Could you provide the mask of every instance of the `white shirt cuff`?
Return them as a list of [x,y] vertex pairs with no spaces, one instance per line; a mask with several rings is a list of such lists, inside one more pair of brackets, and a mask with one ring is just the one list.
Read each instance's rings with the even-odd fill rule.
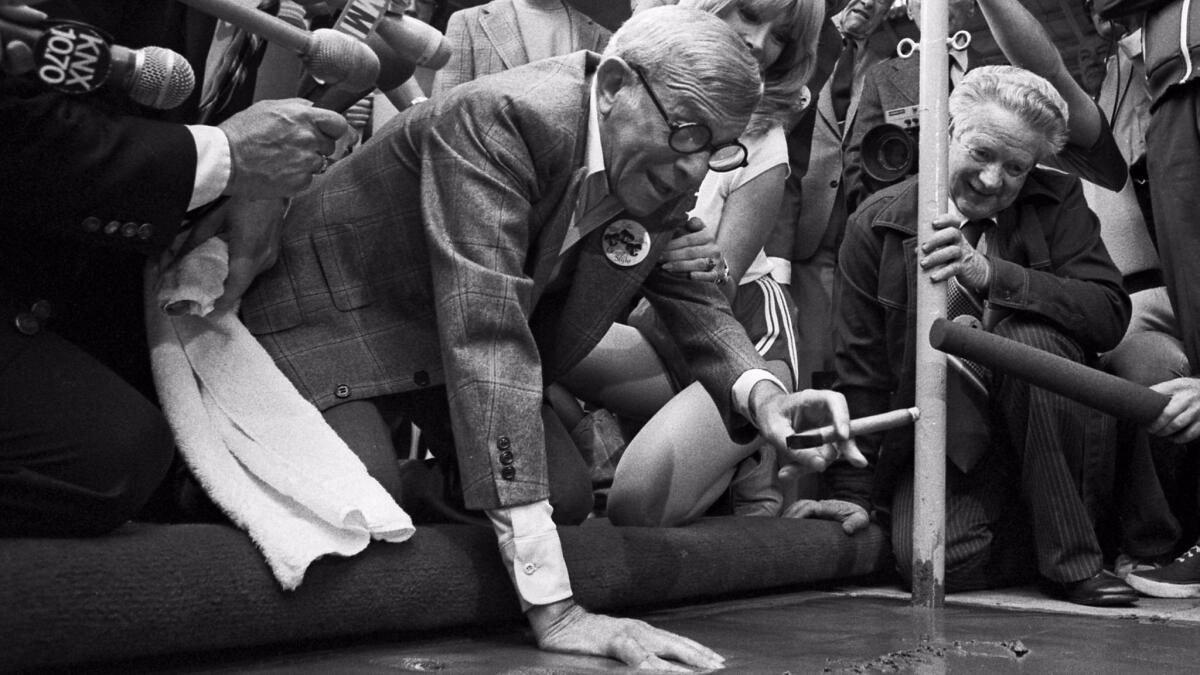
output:
[[549,604],[572,597],[569,575],[556,527],[552,519],[552,507],[547,499],[529,504],[486,511],[497,535],[500,552],[506,569],[517,591],[523,613],[533,606]]
[[767,380],[776,384],[782,392],[787,393],[787,389],[778,378],[768,371],[763,369],[751,369],[743,373],[735,382],[732,388],[732,400],[735,410],[757,426],[757,421],[751,413],[750,406],[750,394],[754,386],[760,381]]
[[197,164],[192,197],[187,210],[194,209],[213,201],[223,193],[227,186],[231,173],[231,153],[227,137],[218,127],[202,125],[187,125],[188,130],[192,133],[197,152]]

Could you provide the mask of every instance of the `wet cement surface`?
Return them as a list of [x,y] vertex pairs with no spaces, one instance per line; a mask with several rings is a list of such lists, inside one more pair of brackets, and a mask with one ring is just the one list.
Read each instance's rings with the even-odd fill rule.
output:
[[[807,591],[660,611],[640,616],[660,627],[686,635],[723,653],[729,673],[1121,673],[1200,673],[1200,621],[1172,618],[1162,613],[1108,609],[1076,614],[999,607],[981,603],[951,603],[937,612],[913,608],[901,594],[855,594]],[[228,659],[222,663],[157,665],[156,672],[219,673],[395,673],[410,672],[543,674],[629,672],[627,668],[606,659],[541,653],[527,633],[515,628],[503,630],[331,646],[308,652]],[[1164,606],[1193,607],[1197,601],[1173,601]]]

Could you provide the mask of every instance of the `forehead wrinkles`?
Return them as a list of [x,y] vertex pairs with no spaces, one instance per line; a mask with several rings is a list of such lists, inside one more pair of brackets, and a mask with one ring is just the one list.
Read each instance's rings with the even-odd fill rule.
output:
[[707,99],[701,87],[692,83],[674,83],[669,85],[651,80],[651,84],[672,117],[679,117],[680,121],[699,122],[720,126],[729,122],[729,118],[714,107]]
[[[1023,164],[1033,164],[1039,154],[1042,141],[1038,135],[1022,125],[1008,126],[995,123],[990,120],[983,120],[964,129],[960,138],[969,145],[982,145],[1000,153],[1004,159],[1015,160]],[[1031,143],[1036,145],[1032,148],[1028,147]]]

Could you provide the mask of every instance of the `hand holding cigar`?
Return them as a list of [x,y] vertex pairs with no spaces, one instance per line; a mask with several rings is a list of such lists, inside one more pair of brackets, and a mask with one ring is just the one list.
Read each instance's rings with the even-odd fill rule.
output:
[[[815,471],[822,471],[841,455],[834,426],[830,425],[808,430],[788,437],[787,444],[789,452],[793,453],[792,461],[781,460],[782,465],[779,471],[779,478],[784,479]],[[907,408],[850,420],[849,425],[850,438],[845,443],[853,445],[854,436],[881,431],[913,423],[919,416],[919,410],[915,408]],[[861,466],[850,458],[852,465]],[[865,462],[859,453],[860,461]]]
[[[899,409],[871,416],[853,419],[850,422],[850,437],[882,431],[914,423],[919,418],[920,412],[917,407]],[[833,426],[825,426],[792,435],[788,439],[788,447],[794,449],[817,447],[836,440],[836,433]]]

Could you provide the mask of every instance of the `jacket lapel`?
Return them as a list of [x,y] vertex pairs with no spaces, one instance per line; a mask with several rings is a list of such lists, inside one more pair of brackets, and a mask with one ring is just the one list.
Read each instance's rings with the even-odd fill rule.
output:
[[582,240],[572,282],[556,324],[553,349],[547,363],[551,373],[563,374],[590,352],[629,304],[657,263],[663,250],[673,236],[673,231],[651,232],[650,252],[644,261],[632,267],[622,267],[610,261],[604,253],[602,240],[606,226],[600,226]]
[[492,5],[484,7],[481,12],[480,25],[484,33],[492,44],[498,56],[506,69],[526,64],[529,60],[516,22],[515,10],[510,0],[502,0]]
[[[885,110],[909,106],[918,105],[919,88],[919,61],[916,56],[911,59],[917,67],[897,59],[887,61],[887,67],[890,72],[890,76],[884,79],[881,86],[889,92],[886,96],[881,93],[881,98],[884,103]],[[918,79],[914,80],[914,76]]]
[[556,205],[554,211],[547,216],[545,222],[549,225],[542,227],[537,246],[532,274],[534,285],[533,305],[535,306],[548,283],[560,256],[561,247],[568,231],[572,213],[576,206],[580,190],[587,171],[586,167],[580,167],[573,172],[563,197]]
[[581,12],[576,11],[574,8],[568,5],[566,10],[571,13],[571,18],[576,28],[576,44],[579,49],[584,49],[592,51],[599,51],[599,44],[601,40],[601,31],[595,22]]
[[823,126],[831,133],[833,137],[841,139],[842,135],[838,130],[838,126],[832,106],[830,87],[827,83],[823,88],[817,102],[817,123]]

